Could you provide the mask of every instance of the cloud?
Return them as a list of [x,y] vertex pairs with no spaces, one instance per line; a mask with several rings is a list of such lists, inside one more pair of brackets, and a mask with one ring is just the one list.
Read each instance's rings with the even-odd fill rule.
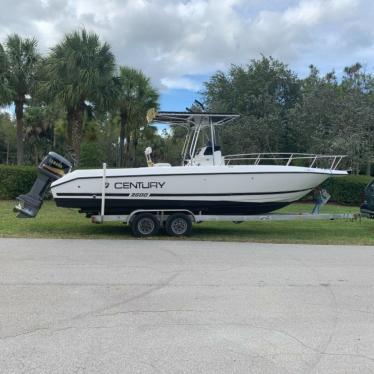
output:
[[200,84],[189,77],[196,75],[207,75],[219,69],[225,69],[232,63],[246,63],[252,58],[258,58],[261,53],[279,58],[299,71],[306,69],[310,62],[320,66],[322,71],[360,61],[373,66],[373,44],[374,28],[372,21],[374,14],[374,3],[369,0],[293,0],[286,1],[236,0],[217,1],[213,0],[75,0],[36,0],[20,1],[0,0],[1,9],[8,10],[0,13],[0,42],[10,33],[17,32],[24,36],[35,36],[39,41],[43,53],[60,40],[65,33],[81,27],[97,32],[102,39],[110,43],[119,63],[142,69],[159,88],[185,88],[189,90],[197,90]]
[[170,78],[166,77],[161,79],[161,84],[167,88],[170,89],[184,89],[197,92],[198,91],[202,89],[202,87],[201,83],[194,80],[190,78],[183,77],[175,78]]

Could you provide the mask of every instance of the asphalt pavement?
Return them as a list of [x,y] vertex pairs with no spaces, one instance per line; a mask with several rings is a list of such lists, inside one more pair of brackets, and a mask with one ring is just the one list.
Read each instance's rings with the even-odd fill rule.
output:
[[258,373],[262,374],[305,373],[374,373],[374,247],[350,246],[274,245],[269,244],[147,240],[58,240],[0,239],[0,373],[54,374],[195,373]]

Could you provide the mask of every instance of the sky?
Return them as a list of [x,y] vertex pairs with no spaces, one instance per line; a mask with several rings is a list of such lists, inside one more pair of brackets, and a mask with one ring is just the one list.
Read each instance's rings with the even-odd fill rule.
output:
[[8,34],[17,33],[24,37],[34,37],[38,40],[41,53],[46,54],[52,46],[61,41],[64,34],[83,27],[98,34],[102,40],[110,43],[119,65],[128,65],[144,71],[161,93],[161,110],[183,110],[199,97],[204,82],[218,70],[225,71],[232,64],[247,64],[251,59],[260,58],[261,54],[279,59],[285,63],[301,77],[307,75],[309,64],[315,64],[323,74],[334,69],[338,74],[348,65],[360,61],[368,72],[374,72],[374,1],[368,0],[173,0],[0,0],[0,43],[4,42]]

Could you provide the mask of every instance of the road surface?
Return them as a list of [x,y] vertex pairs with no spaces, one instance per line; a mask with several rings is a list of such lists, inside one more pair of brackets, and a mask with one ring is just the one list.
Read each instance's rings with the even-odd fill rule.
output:
[[374,373],[374,247],[253,244],[249,243],[222,243],[187,241],[115,240],[50,240],[0,239],[0,373],[54,374],[161,373],[262,373],[324,373]]

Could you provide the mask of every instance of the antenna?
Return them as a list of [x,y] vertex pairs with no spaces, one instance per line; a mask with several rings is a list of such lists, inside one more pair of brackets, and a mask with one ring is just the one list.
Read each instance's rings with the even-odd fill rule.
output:
[[205,111],[205,108],[203,104],[199,101],[195,99],[194,101],[196,105],[197,104],[202,110],[203,111]]

